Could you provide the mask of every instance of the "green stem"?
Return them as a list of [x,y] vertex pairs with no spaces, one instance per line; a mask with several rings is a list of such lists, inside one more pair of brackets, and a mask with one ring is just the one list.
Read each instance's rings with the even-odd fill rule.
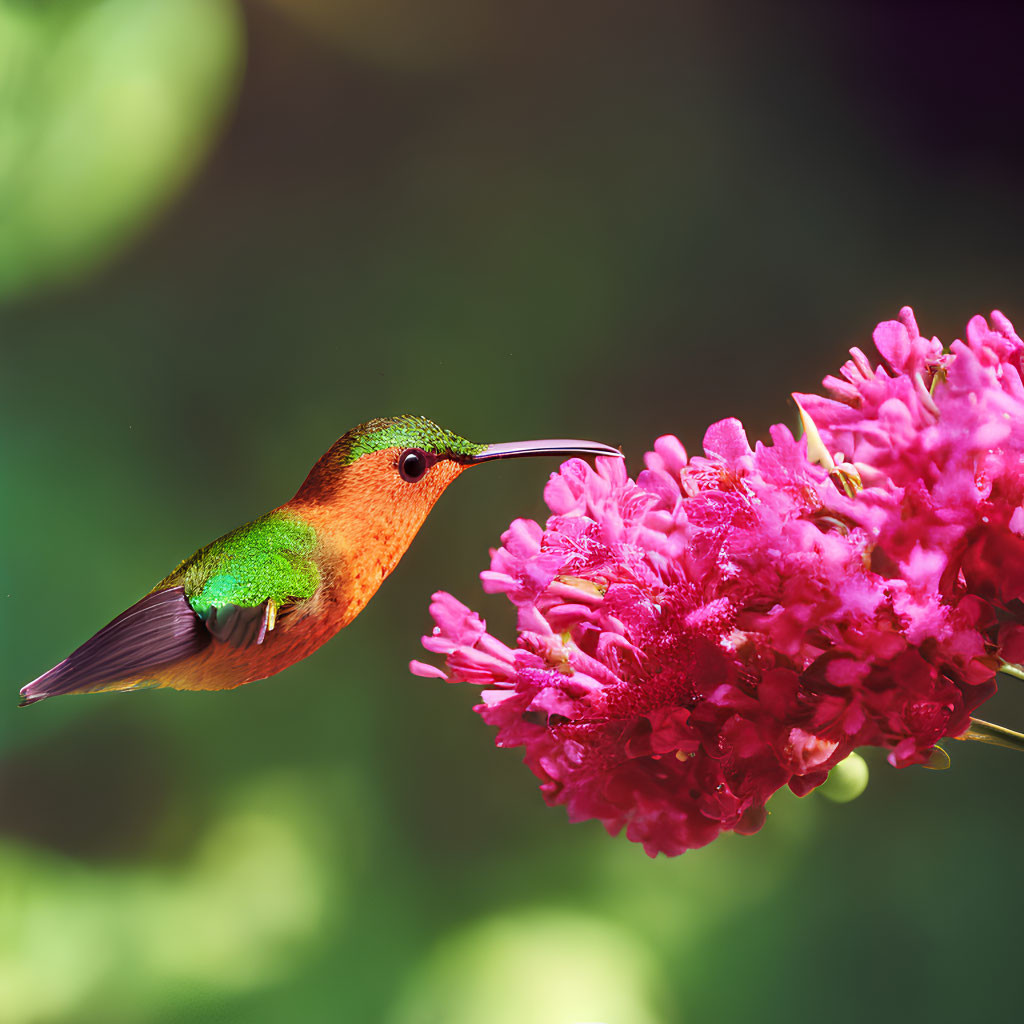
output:
[[957,738],[961,740],[972,740],[1017,750],[1024,750],[1024,734],[971,717],[971,724],[967,731]]
[[1024,680],[1024,668],[1018,665],[1005,662],[1001,662],[999,669],[1000,672],[1016,677],[1016,678]]

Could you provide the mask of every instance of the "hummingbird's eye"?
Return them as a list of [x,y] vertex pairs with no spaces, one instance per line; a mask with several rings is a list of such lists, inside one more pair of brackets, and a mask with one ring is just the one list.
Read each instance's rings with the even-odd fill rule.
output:
[[415,482],[422,478],[430,463],[428,456],[423,450],[416,448],[404,450],[399,456],[398,467],[401,477],[408,482]]

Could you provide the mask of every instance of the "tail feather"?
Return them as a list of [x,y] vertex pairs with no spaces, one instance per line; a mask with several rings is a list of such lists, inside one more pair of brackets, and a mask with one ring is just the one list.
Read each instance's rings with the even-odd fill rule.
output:
[[25,706],[53,696],[109,688],[113,683],[145,676],[146,672],[197,653],[210,643],[210,634],[189,603],[181,586],[152,592],[122,613],[57,665],[22,688],[20,706]]

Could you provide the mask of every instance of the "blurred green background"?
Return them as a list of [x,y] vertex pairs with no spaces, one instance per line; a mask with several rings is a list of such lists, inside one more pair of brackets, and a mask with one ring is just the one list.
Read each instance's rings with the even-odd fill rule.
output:
[[[443,499],[398,570],[355,624],[314,656],[275,679],[218,695],[158,692],[65,699],[18,711],[16,689],[63,657],[199,545],[289,497],[320,453],[349,426],[376,415],[416,411],[479,440],[581,435],[623,445],[634,473],[656,435],[675,431],[693,452],[713,419],[738,414],[755,437],[794,415],[787,393],[810,389],[907,302],[925,330],[952,341],[972,314],[996,307],[1022,320],[1024,190],[1019,5],[924,3],[543,3],[536,0],[0,0],[0,516],[0,629],[7,700],[0,717],[0,1024],[341,1021],[393,1024],[667,1024],[704,1020],[957,1020],[1019,1013],[1021,793],[1024,762],[1008,751],[952,742],[950,771],[892,770],[873,752],[868,792],[850,805],[780,796],[764,831],[666,861],[544,805],[517,752],[500,751],[470,708],[476,693],[409,676],[433,589],[451,589],[509,635],[509,609],[479,593],[476,574],[513,516],[542,516],[547,466],[529,459],[468,475]],[[988,717],[1024,726],[1024,683],[1007,681]]]

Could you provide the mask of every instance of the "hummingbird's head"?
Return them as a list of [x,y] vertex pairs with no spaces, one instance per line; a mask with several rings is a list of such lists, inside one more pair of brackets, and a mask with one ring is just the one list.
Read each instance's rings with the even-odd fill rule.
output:
[[375,419],[351,429],[335,443],[313,468],[296,497],[315,497],[322,500],[342,490],[367,498],[378,494],[388,501],[406,505],[426,504],[427,512],[450,482],[469,467],[485,462],[516,457],[541,456],[600,455],[621,457],[619,450],[603,444],[580,440],[552,440],[482,444],[471,442],[423,417],[404,415],[395,417]]
[[427,503],[429,509],[446,487],[486,446],[474,444],[422,417],[407,415],[371,420],[352,429],[338,439],[313,468],[296,497],[309,497],[320,501],[336,499],[344,493],[350,505],[358,500],[376,505],[380,500],[401,505]]

